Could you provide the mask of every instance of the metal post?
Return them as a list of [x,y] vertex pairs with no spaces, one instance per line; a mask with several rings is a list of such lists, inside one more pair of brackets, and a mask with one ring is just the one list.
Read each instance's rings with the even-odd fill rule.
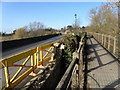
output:
[[36,53],[34,53],[34,65],[37,65],[36,58]]
[[34,66],[34,60],[33,62],[34,58],[33,60],[33,55],[31,55],[31,66]]
[[37,46],[36,58],[37,65],[38,67],[39,61],[38,52],[38,48]]
[[77,35],[77,14],[75,14],[75,32]]
[[43,64],[43,53],[44,52],[40,51],[40,61],[42,61],[42,66]]

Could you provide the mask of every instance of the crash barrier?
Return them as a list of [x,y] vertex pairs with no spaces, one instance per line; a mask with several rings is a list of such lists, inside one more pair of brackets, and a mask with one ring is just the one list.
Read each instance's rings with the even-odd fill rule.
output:
[[119,49],[117,42],[118,44],[118,40],[116,36],[115,37],[108,35],[98,33],[88,32],[87,31],[88,35],[93,35],[96,40],[99,41],[100,44],[102,45],[111,53],[116,57],[118,58],[118,52],[120,51],[120,47]]
[[[56,88],[56,90],[58,89],[63,90],[64,89],[65,90],[69,90],[71,87],[72,83],[74,83],[74,81],[78,81],[76,82],[75,82],[78,86],[76,87],[79,88],[80,87],[79,83],[80,85],[80,75],[81,75],[80,71],[83,71],[79,69],[81,69],[82,59],[81,60],[83,49],[84,44],[83,44],[85,37],[85,35],[83,35],[83,38],[82,36],[80,43],[79,41],[80,45],[79,43],[79,48],[77,52],[78,56],[78,58],[73,59],[73,60],[70,64],[63,76],[58,84]],[[76,80],[73,80],[74,79],[76,78]]]
[[[6,84],[5,88],[14,88],[16,86],[32,72],[40,65],[47,61],[51,59],[51,55],[54,47],[53,44],[54,43],[51,43],[43,46],[39,46],[37,47],[24,52],[11,56],[7,58],[5,58],[1,60],[0,61],[0,69],[4,69],[5,78]],[[11,71],[13,71],[9,69],[11,69],[11,67],[15,67],[19,67],[19,68],[14,75],[13,74],[11,78],[10,70]],[[22,71],[23,68],[27,68],[28,69],[23,72]],[[22,63],[19,62],[22,61]],[[16,68],[12,68],[14,69]]]
[[0,42],[1,44],[2,42],[2,52],[7,50],[10,49],[22,46],[32,43],[40,41],[45,40],[49,38],[51,38],[59,35],[61,34],[51,34],[53,35],[48,35],[36,37],[28,38],[21,39],[8,41]]

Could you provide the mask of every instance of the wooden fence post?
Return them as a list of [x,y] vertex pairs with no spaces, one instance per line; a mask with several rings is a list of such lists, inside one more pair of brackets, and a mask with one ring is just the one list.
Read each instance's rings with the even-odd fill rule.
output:
[[116,37],[115,35],[114,40],[113,51],[114,55],[116,52]]
[[104,35],[104,47],[106,47],[106,35]]
[[101,44],[101,34],[99,34],[99,41]]
[[102,36],[102,40],[101,44],[103,45],[103,33]]
[[96,38],[98,41],[98,33],[96,33]]
[[105,46],[105,35],[103,35],[103,46]]
[[111,38],[109,34],[108,39],[108,51],[110,48],[110,40]]
[[97,33],[98,39],[99,42],[99,33]]

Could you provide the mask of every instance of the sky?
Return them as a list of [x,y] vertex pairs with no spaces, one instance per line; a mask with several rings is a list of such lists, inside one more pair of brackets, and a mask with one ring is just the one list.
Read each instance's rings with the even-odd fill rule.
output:
[[[102,2],[2,2],[2,28],[3,32],[12,32],[14,30],[24,26],[29,25],[30,22],[41,22],[47,27],[51,27],[57,29],[63,28],[65,26],[70,25],[74,23],[74,19],[75,19],[74,15],[77,14],[77,17],[80,22],[80,26],[86,26],[90,24],[89,17],[89,10],[92,8],[98,7],[100,6]],[[1,8],[1,4],[0,2],[0,6]]]

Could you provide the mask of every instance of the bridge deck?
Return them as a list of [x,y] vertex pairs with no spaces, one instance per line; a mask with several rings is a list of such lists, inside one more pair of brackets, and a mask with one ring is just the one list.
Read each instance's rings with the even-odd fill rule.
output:
[[88,43],[88,71],[87,75],[88,79],[87,78],[88,82],[88,86],[91,88],[103,88],[101,89],[106,88],[120,88],[120,80],[118,71],[119,73],[120,71],[119,72],[120,68],[120,65],[117,60],[106,51],[94,38],[90,38],[89,36],[87,43]]

